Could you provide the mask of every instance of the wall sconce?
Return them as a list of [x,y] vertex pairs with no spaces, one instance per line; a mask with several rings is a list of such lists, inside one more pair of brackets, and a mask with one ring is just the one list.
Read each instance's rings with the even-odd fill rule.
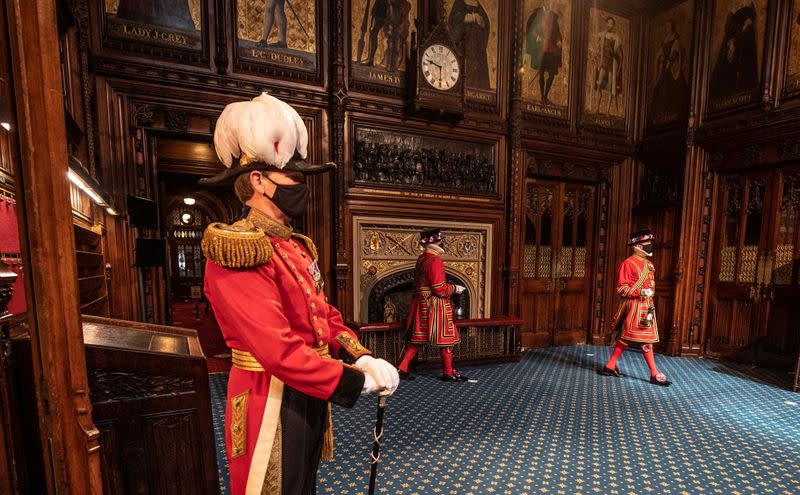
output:
[[197,201],[193,198],[189,197],[185,197],[183,200],[184,204],[191,206],[195,204],[196,202]]

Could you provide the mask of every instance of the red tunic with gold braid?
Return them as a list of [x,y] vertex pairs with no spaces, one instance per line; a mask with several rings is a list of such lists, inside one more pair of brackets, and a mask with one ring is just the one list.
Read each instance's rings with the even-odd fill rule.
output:
[[364,380],[362,372],[344,364],[336,358],[349,357],[353,360],[369,352],[360,345],[355,334],[344,325],[341,314],[328,302],[322,289],[322,280],[313,243],[253,209],[247,218],[233,225],[211,224],[203,238],[203,248],[208,260],[205,275],[205,293],[213,308],[218,324],[233,355],[233,367],[229,375],[225,427],[226,448],[230,470],[230,495],[290,495],[311,493],[325,438],[330,432],[328,402],[351,408],[360,395]]
[[428,344],[445,347],[452,346],[460,342],[459,333],[453,322],[453,316],[451,303],[449,299],[455,291],[455,286],[446,283],[444,265],[442,260],[437,254],[426,250],[418,259],[416,266],[414,284],[414,297],[411,306],[408,327],[411,331],[410,343],[419,344]]
[[649,260],[633,254],[621,264],[618,274],[617,292],[623,299],[611,325],[618,337],[626,341],[645,343],[655,343],[659,341],[658,331],[653,302],[653,297],[647,297],[642,294],[643,289],[650,289],[655,290],[655,271],[653,263]]

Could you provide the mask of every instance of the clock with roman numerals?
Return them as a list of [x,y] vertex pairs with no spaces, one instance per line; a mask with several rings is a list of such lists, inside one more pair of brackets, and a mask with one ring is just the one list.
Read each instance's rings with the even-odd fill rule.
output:
[[460,49],[453,41],[446,21],[440,21],[421,42],[417,43],[416,32],[412,37],[411,70],[406,72],[410,76],[408,106],[411,112],[433,117],[441,117],[450,119],[463,117],[465,105],[465,88],[464,77],[465,59]]
[[422,54],[422,69],[425,80],[435,89],[442,90],[449,90],[454,87],[461,77],[461,68],[458,60],[454,52],[449,48],[442,44],[437,43],[428,46]]

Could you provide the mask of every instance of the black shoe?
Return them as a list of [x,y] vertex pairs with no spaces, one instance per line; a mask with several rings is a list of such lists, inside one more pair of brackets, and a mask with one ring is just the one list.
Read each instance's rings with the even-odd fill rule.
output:
[[468,377],[465,376],[456,370],[453,370],[453,373],[450,375],[443,374],[440,379],[446,382],[464,382],[468,381]]
[[608,376],[621,377],[625,375],[623,375],[616,369],[611,369],[605,366],[600,370],[598,370],[599,375]]
[[406,371],[400,370],[398,368],[398,373],[401,380],[413,381],[415,378],[412,374]]
[[661,386],[666,387],[670,386],[672,382],[668,381],[664,376],[662,380],[658,380],[657,376],[651,376],[650,381],[651,384],[657,385]]

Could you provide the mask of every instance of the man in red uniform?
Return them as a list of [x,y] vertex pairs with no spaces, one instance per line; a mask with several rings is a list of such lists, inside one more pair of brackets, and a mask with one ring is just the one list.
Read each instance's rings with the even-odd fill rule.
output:
[[[232,495],[308,495],[314,493],[317,467],[321,459],[332,458],[333,442],[329,403],[351,408],[362,393],[393,394],[400,379],[390,363],[373,358],[344,324],[340,313],[326,301],[314,242],[291,229],[291,219],[305,213],[308,191],[302,175],[326,170],[333,164],[313,165],[306,162],[307,132],[294,108],[264,93],[253,101],[229,104],[217,121],[214,140],[218,156],[229,169],[203,182],[207,185],[233,184],[237,195],[250,209],[245,218],[231,225],[215,223],[208,226],[201,245],[207,258],[204,289],[232,355],[233,366],[229,377],[225,431]],[[339,359],[356,364],[349,367]]]
[[617,291],[623,300],[614,318],[612,326],[617,342],[611,357],[600,372],[602,375],[618,377],[622,376],[617,365],[617,361],[627,347],[632,344],[640,345],[642,352],[651,374],[650,383],[662,386],[668,386],[672,383],[656,367],[652,344],[659,341],[653,298],[655,287],[655,268],[649,258],[652,257],[654,236],[650,230],[641,230],[631,233],[629,245],[633,248],[634,253],[623,262],[619,269]]
[[410,342],[406,347],[399,368],[399,374],[402,379],[411,380],[415,379],[408,371],[411,362],[417,354],[420,345],[429,344],[440,347],[444,370],[441,380],[451,382],[462,382],[468,379],[452,367],[452,347],[460,342],[459,333],[453,322],[452,306],[449,298],[455,293],[463,293],[465,286],[446,284],[444,264],[440,256],[445,253],[441,246],[443,239],[440,229],[433,229],[422,232],[420,243],[426,249],[418,259],[415,272],[413,299],[407,328],[411,331]]

